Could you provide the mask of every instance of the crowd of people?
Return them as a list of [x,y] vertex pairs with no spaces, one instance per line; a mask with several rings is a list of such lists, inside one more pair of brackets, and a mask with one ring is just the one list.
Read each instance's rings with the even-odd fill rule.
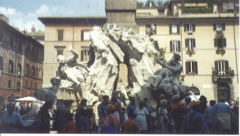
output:
[[[200,96],[199,101],[192,101],[191,97],[187,96],[181,100],[179,96],[175,95],[168,101],[163,94],[160,95],[155,109],[148,103],[148,99],[145,98],[137,104],[134,97],[129,98],[130,102],[127,106],[123,107],[121,102],[117,95],[113,93],[112,97],[105,95],[101,98],[102,102],[98,105],[97,104],[98,115],[95,114],[92,107],[87,105],[87,99],[82,99],[77,108],[73,113],[69,110],[72,105],[72,101],[64,101],[62,107],[58,108],[53,116],[49,113],[52,108],[53,102],[49,101],[46,101],[39,110],[35,117],[35,121],[30,125],[30,131],[26,132],[23,128],[24,124],[21,116],[24,103],[15,108],[15,103],[11,102],[7,105],[7,111],[3,112],[1,118],[1,133],[48,133],[51,131],[57,131],[57,133],[82,133],[117,134],[239,134],[239,112],[238,101],[231,100],[227,103],[224,97],[220,97],[218,103],[214,100],[207,101],[206,96]],[[52,127],[50,121],[54,120]],[[100,117],[96,122],[96,116]]]

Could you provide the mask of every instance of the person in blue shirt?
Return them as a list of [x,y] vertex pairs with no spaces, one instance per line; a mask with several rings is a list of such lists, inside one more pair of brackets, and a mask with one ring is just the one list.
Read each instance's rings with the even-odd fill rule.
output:
[[2,133],[19,133],[24,124],[23,123],[22,119],[19,113],[14,111],[15,109],[15,104],[12,102],[7,105],[7,112],[3,114],[1,122]]
[[210,103],[210,105],[206,107],[206,109],[204,113],[207,123],[209,130],[209,131],[211,134],[215,134],[216,132],[216,124],[217,120],[215,112],[215,107],[214,107],[216,103],[216,102],[215,100],[211,100]]
[[226,133],[224,134],[229,134],[231,130],[231,119],[232,111],[230,107],[230,106],[225,103],[225,99],[224,97],[220,97],[219,100],[219,104],[218,102],[215,106],[215,113],[217,117],[217,130],[219,134]]
[[127,106],[127,109],[126,109],[128,116],[133,116],[134,114],[134,112],[137,107],[136,103],[135,102],[135,98],[133,97],[131,97],[129,98],[130,102]]
[[193,101],[191,105],[191,107],[190,112],[187,113],[183,121],[182,126],[181,133],[186,134],[209,134],[209,132],[208,128],[207,123],[203,115],[203,114],[200,113],[200,103],[198,102]]

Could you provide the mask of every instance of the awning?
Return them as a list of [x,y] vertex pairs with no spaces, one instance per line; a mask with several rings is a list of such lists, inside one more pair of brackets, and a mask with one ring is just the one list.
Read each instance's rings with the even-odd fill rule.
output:
[[15,99],[15,101],[33,101],[38,100],[34,97],[27,96],[29,97],[18,98],[20,99]]

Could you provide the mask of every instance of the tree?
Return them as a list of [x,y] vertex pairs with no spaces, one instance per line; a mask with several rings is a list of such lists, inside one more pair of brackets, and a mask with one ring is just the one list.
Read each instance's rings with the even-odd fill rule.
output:
[[156,7],[156,5],[154,1],[155,0],[147,0],[145,4],[146,7],[150,7],[150,3],[151,3],[151,7]]
[[145,4],[141,1],[137,1],[137,7],[143,7],[144,5]]

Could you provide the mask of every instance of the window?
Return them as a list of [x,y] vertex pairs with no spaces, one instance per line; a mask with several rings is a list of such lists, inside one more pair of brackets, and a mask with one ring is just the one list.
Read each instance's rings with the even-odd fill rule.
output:
[[217,71],[218,75],[225,75],[226,71],[227,71],[229,70],[229,66],[228,61],[224,60],[218,60],[220,61],[215,61],[215,70]]
[[58,34],[58,41],[63,41],[63,36],[64,30],[57,30]]
[[82,50],[81,53],[81,61],[89,61],[89,51],[87,50]]
[[31,70],[31,76],[33,76],[34,78],[35,74],[35,69],[32,65]]
[[84,41],[89,41],[90,40],[89,31],[91,30],[82,30],[81,33],[81,40]]
[[17,82],[17,86],[16,90],[19,91],[20,91],[20,82]]
[[198,74],[198,66],[196,61],[186,61],[186,74]]
[[38,68],[36,66],[35,71],[36,72],[35,76],[38,77]]
[[173,25],[175,24],[171,25],[170,26],[170,34],[179,34],[179,25]]
[[187,32],[194,32],[195,30],[195,25],[193,24],[185,24],[184,27],[184,31]]
[[18,51],[22,51],[22,46],[21,42],[19,42]]
[[14,42],[12,37],[10,37],[10,46],[13,47]]
[[14,70],[13,66],[14,68],[13,61],[11,60],[9,60],[9,73],[12,73],[13,75],[13,68]]
[[180,41],[174,40],[175,41],[170,41],[170,52],[180,52]]
[[57,56],[59,55],[63,55],[63,52],[65,48],[65,46],[54,46],[56,50]]
[[3,59],[4,58],[0,57],[0,69],[2,72],[3,68]]
[[26,69],[26,74],[29,75],[30,75],[30,68],[29,64],[27,64]]
[[28,88],[28,80],[26,80],[26,86],[24,87]]
[[33,89],[33,83],[31,81],[31,85],[30,88]]
[[214,24],[213,27],[214,31],[224,31],[225,29],[225,24],[219,23],[218,24]]
[[30,50],[30,44],[28,44],[27,47],[27,52],[31,51]]
[[226,46],[226,38],[215,38],[214,41],[214,47],[221,48],[225,48]]
[[35,89],[37,89],[37,83],[35,83]]
[[21,76],[22,67],[20,63],[18,63],[17,75],[20,76]]
[[186,48],[188,48],[188,50],[194,50],[195,46],[195,39],[185,39]]
[[8,88],[11,88],[11,80],[8,80]]

